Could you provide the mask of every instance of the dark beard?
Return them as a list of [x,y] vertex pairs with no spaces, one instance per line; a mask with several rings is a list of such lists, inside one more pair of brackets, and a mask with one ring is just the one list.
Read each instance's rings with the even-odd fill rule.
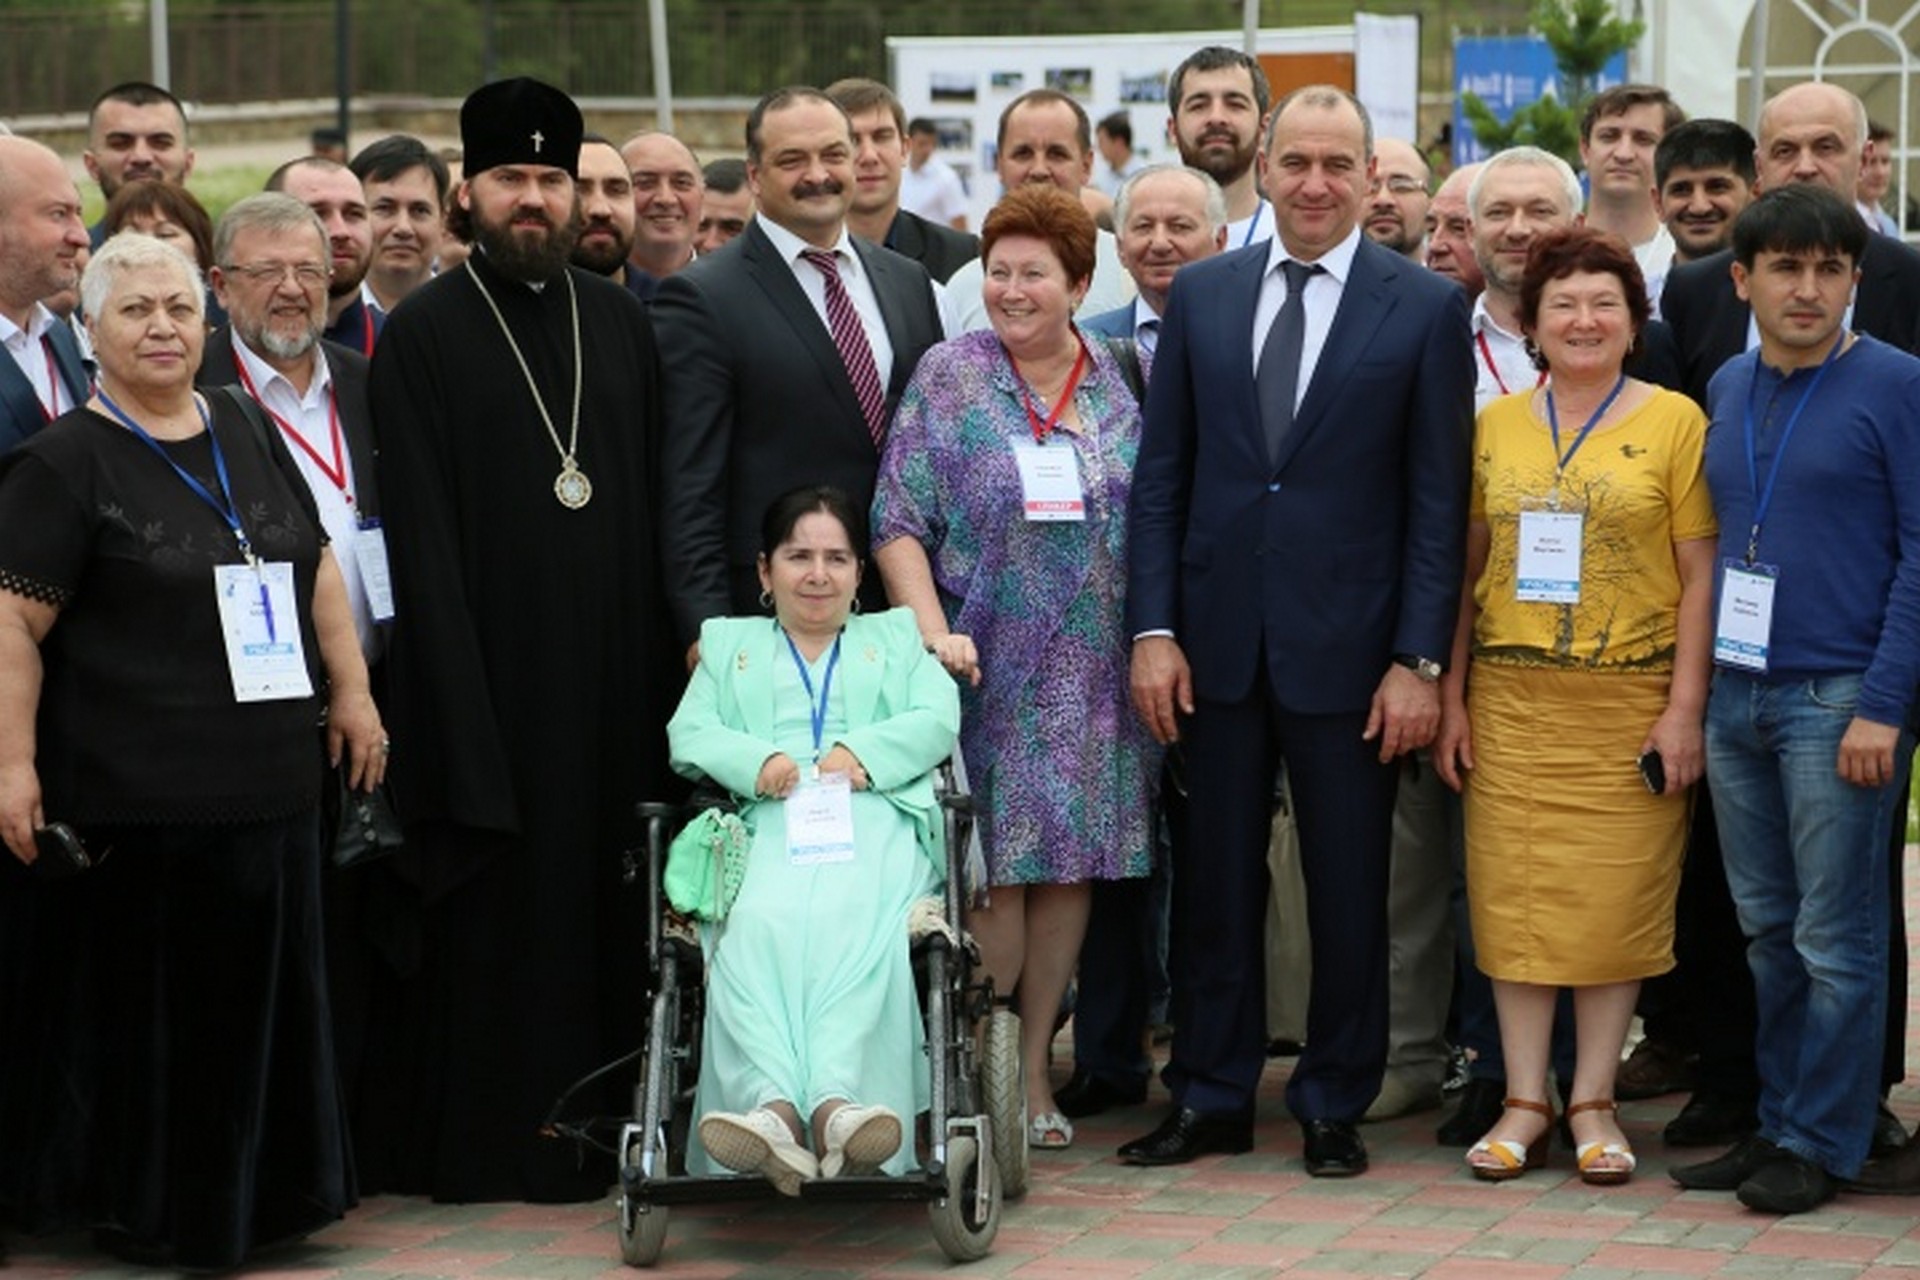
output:
[[632,241],[622,246],[617,237],[611,242],[588,245],[576,236],[576,242],[570,256],[572,264],[594,274],[612,277],[628,259]]
[[493,225],[475,212],[471,222],[475,242],[487,256],[488,263],[510,278],[529,284],[543,283],[557,277],[568,265],[583,224],[577,202],[566,223],[559,226],[549,225],[544,236],[537,240],[530,240],[516,235],[509,224]]
[[1240,178],[1253,166],[1257,151],[1257,142],[1243,150],[1237,147],[1224,154],[1197,147],[1190,156],[1182,149],[1182,162],[1207,174],[1224,188]]

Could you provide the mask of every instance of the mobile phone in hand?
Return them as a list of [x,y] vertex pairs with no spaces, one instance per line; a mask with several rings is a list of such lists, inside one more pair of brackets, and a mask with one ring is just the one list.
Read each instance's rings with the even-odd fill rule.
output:
[[1664,794],[1666,786],[1666,777],[1663,758],[1658,751],[1650,749],[1639,756],[1637,760],[1638,769],[1649,792],[1656,795]]
[[55,822],[35,830],[34,835],[37,856],[32,868],[43,879],[61,879],[89,870],[95,863],[77,833],[65,823]]

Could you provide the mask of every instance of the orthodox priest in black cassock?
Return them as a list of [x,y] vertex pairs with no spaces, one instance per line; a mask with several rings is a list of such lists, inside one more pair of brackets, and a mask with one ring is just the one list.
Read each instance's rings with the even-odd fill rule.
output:
[[[398,869],[418,898],[397,905],[382,942],[392,981],[376,996],[362,1078],[348,1082],[363,1190],[426,1194],[442,1200],[576,1200],[604,1194],[616,1166],[537,1132],[550,1105],[570,1083],[638,1045],[645,1022],[635,963],[644,935],[641,898],[620,885],[621,853],[638,840],[632,805],[667,788],[664,724],[686,680],[671,651],[657,556],[657,359],[644,307],[619,285],[566,266],[580,218],[571,193],[582,118],[565,94],[532,80],[505,80],[475,91],[461,110],[468,179],[458,196],[477,246],[467,265],[430,281],[390,317],[370,379],[398,619],[389,656],[391,777],[408,836]],[[604,1115],[624,1114],[632,1076],[619,1073],[583,1105]]]

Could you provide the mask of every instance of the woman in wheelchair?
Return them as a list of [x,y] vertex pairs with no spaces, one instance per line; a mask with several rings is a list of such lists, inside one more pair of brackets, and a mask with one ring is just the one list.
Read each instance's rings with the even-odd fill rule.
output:
[[778,498],[763,520],[759,575],[775,618],[713,618],[701,630],[698,667],[668,730],[674,769],[713,780],[738,797],[752,838],[744,878],[730,912],[707,932],[707,997],[695,1114],[703,1150],[689,1151],[690,1172],[723,1168],[764,1175],[783,1193],[796,1194],[805,1179],[875,1171],[905,1173],[912,1155],[902,1124],[929,1104],[923,1034],[909,952],[907,916],[917,898],[940,891],[945,854],[931,771],[953,751],[960,714],[956,686],[924,646],[910,610],[850,617],[862,569],[856,548],[867,545],[864,515],[839,490],[815,486]]

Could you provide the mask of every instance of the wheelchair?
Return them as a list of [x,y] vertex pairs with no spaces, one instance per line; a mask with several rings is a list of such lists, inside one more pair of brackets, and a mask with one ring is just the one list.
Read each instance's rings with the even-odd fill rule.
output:
[[[919,930],[910,945],[924,1026],[931,1099],[917,1169],[903,1175],[842,1176],[803,1183],[800,1199],[841,1202],[901,1201],[926,1203],[934,1240],[951,1260],[965,1262],[985,1257],[997,1234],[1003,1197],[1023,1195],[1027,1178],[1027,1146],[1016,1015],[993,999],[990,983],[975,979],[978,951],[958,927],[966,906],[964,855],[972,823],[970,799],[954,788],[950,766],[941,767],[939,789],[949,853],[942,908],[948,927]],[[704,963],[696,934],[669,911],[663,888],[664,861],[674,831],[705,804],[688,804],[644,803],[637,808],[646,830],[645,845],[629,861],[628,873],[644,892],[647,927],[645,977],[649,1016],[629,1118],[620,1127],[617,1231],[622,1262],[635,1267],[653,1266],[664,1250],[672,1205],[776,1199],[772,1184],[754,1174],[688,1175],[686,1159],[697,1117],[692,1114],[702,1037]],[[974,1029],[985,1021],[977,1049]]]

